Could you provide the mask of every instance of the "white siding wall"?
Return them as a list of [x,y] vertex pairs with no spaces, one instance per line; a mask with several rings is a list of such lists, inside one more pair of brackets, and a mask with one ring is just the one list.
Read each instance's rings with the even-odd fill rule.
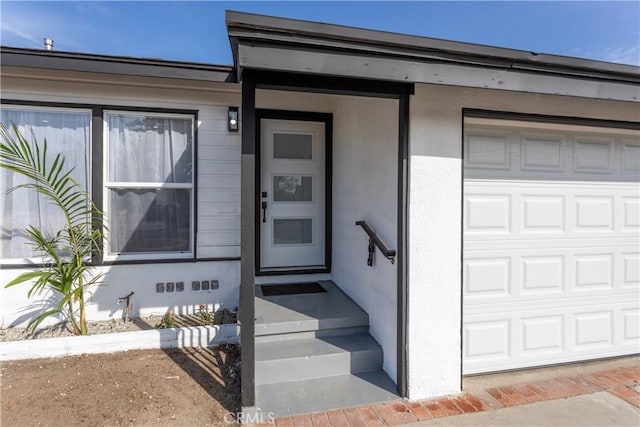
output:
[[[198,110],[198,164],[197,255],[198,259],[228,257],[240,257],[240,134],[227,132],[227,107],[240,105],[239,85],[159,79],[144,79],[133,77],[50,71],[45,72],[18,70],[7,67],[2,75],[2,95],[5,99],[60,103],[100,104],[127,107]],[[238,305],[239,261],[204,261],[193,263],[180,263],[123,265],[99,268],[105,275],[105,285],[94,292],[88,311],[90,320],[119,318],[122,307],[116,304],[116,299],[134,290],[134,314],[164,313],[169,307],[178,312],[189,312],[203,302],[213,306],[233,308]],[[19,286],[9,289],[0,288],[1,327],[28,322],[32,301],[26,299],[26,286]],[[155,287],[156,282],[172,282],[183,281],[186,289],[182,292],[156,294]],[[192,280],[219,280],[219,289],[207,291],[191,291]],[[0,284],[6,283],[24,270],[6,269],[0,272]],[[93,171],[94,176],[102,171]]]
[[[117,299],[126,295],[133,291],[133,317],[155,314],[164,314],[169,308],[179,314],[197,312],[199,304],[207,304],[210,310],[221,308],[234,309],[238,304],[239,270],[239,262],[196,262],[198,263],[175,264],[171,263],[161,264],[127,265],[100,267],[95,271],[105,273],[102,286],[92,288],[92,294],[88,297],[87,314],[89,321],[96,320],[120,319],[124,305],[117,304]],[[24,325],[43,308],[39,298],[27,299],[26,294],[29,285],[19,285],[8,289],[0,288],[0,307],[2,327]],[[183,280],[185,287],[183,292],[155,293],[156,282],[176,282]],[[191,280],[219,280],[219,289],[206,291],[191,291]],[[0,283],[4,284],[25,270],[12,270],[0,271]]]
[[461,281],[462,159],[462,108],[477,108],[501,111],[634,121],[640,117],[640,105],[636,103],[592,100],[561,96],[543,95],[492,90],[430,85],[416,85],[416,92],[411,101],[410,132],[410,174],[408,306],[408,344],[409,398],[416,399],[457,392],[461,385],[461,309],[462,287]]
[[240,257],[240,167],[241,145],[239,133],[234,134],[227,132],[227,105],[221,106],[209,106],[200,110],[199,115],[197,164],[198,170],[198,217],[197,254],[198,258],[221,257]]

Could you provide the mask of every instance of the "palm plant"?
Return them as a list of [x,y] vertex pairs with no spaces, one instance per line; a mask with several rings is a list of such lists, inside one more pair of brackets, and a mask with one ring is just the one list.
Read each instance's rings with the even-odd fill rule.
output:
[[52,163],[48,156],[46,139],[39,145],[32,131],[32,144],[27,141],[13,122],[9,130],[5,125],[0,123],[0,167],[4,168],[28,178],[28,182],[11,188],[7,191],[12,192],[22,188],[34,190],[55,206],[64,218],[64,227],[52,234],[46,233],[34,225],[29,225],[26,230],[30,243],[39,255],[43,255],[43,267],[37,271],[32,271],[22,274],[4,286],[9,287],[31,281],[28,298],[48,290],[58,298],[53,307],[45,310],[28,323],[27,328],[32,332],[49,316],[60,314],[68,321],[74,334],[79,335],[87,335],[87,329],[85,296],[91,286],[99,284],[102,274],[94,274],[88,262],[100,247],[103,235],[101,231],[103,214],[93,203],[89,194],[81,185],[72,178],[73,168],[65,168],[65,158],[60,154],[54,155]]

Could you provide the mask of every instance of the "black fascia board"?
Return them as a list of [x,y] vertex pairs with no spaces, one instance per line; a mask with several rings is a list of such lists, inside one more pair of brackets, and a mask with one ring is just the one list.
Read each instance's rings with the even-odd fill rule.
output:
[[256,70],[246,68],[243,73],[243,79],[247,78],[254,82],[259,89],[285,90],[294,90],[303,92],[345,95],[397,99],[403,96],[413,95],[415,90],[414,84],[401,82],[372,80],[357,78],[353,78],[312,74],[293,73],[278,71]]
[[[456,63],[489,67],[511,68],[517,71],[531,71],[608,80],[614,80],[640,83],[640,67],[557,55],[535,53],[527,51],[394,33],[329,24],[231,11],[226,11],[226,20],[229,37],[233,40],[237,39],[297,45],[303,44],[338,48],[342,50],[351,50],[386,56],[402,56],[420,61],[431,58]],[[232,48],[237,47],[237,42],[232,42]]]
[[0,46],[0,64],[4,67],[10,66],[17,67],[83,72],[165,78],[217,82],[235,83],[237,81],[233,66],[207,64],[165,60],[102,55],[20,48]]

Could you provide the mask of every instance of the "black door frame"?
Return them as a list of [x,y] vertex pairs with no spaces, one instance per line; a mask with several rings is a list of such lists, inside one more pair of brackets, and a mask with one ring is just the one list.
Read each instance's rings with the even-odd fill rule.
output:
[[[284,110],[256,109],[255,114],[256,160],[255,171],[255,244],[255,272],[257,276],[300,274],[327,273],[331,271],[332,242],[332,157],[333,125],[333,115],[329,113],[320,113]],[[318,268],[310,268],[267,270],[262,270],[260,265],[261,237],[261,228],[260,207],[261,199],[260,195],[261,181],[261,144],[261,119],[301,121],[324,123],[325,129],[325,229],[324,237],[325,241],[324,266]]]
[[244,69],[242,77],[242,103],[241,118],[242,134],[241,167],[241,257],[240,314],[242,357],[241,382],[242,407],[249,408],[255,406],[255,311],[256,239],[256,167],[260,160],[257,156],[255,89],[264,89],[397,99],[399,123],[398,135],[397,240],[397,387],[402,398],[408,395],[406,322],[407,318],[407,244],[408,184],[409,164],[408,160],[410,96],[414,93],[414,84],[331,76]]

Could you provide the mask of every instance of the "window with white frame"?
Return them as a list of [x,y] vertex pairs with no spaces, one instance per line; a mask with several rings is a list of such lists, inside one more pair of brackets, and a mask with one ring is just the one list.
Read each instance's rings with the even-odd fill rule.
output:
[[120,111],[105,111],[105,144],[104,205],[108,230],[105,251],[105,260],[130,259],[186,258],[193,256],[194,237],[193,232],[194,210],[193,205],[194,115]]
[[[73,168],[72,177],[85,189],[90,190],[91,138],[91,111],[86,109],[52,108],[3,104],[0,108],[0,121],[9,128],[13,123],[29,142],[37,141],[41,145],[46,139],[50,161],[59,153],[66,159],[66,168]],[[48,233],[53,233],[64,227],[65,221],[60,211],[51,203],[33,189],[23,189],[13,192],[7,191],[27,182],[27,178],[2,168],[0,174],[0,259],[5,263],[40,262],[28,240],[25,230],[30,224]]]

